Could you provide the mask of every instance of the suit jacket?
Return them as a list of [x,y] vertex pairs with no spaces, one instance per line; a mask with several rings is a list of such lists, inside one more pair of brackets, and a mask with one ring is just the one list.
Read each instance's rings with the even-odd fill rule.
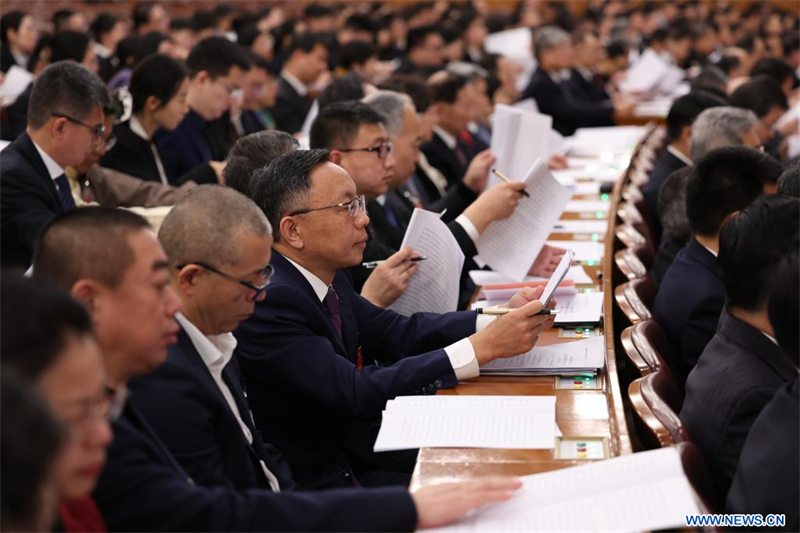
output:
[[657,160],[651,173],[649,181],[642,187],[642,193],[649,209],[651,218],[656,234],[653,238],[660,239],[662,231],[662,227],[658,210],[658,197],[660,189],[669,176],[676,171],[687,166],[685,162],[680,159],[667,150]]
[[0,50],[0,71],[6,74],[12,66],[17,65],[16,61],[8,46],[3,46]]
[[181,329],[177,344],[169,348],[167,361],[150,374],[130,381],[131,403],[148,422],[183,468],[200,485],[209,487],[224,486],[240,490],[251,488],[270,489],[269,483],[259,461],[264,461],[270,472],[277,477],[282,491],[294,487],[289,468],[275,449],[264,444],[254,426],[235,358],[224,369],[222,375],[234,399],[241,417],[253,436],[252,444],[247,442],[237,420],[207,367],[185,330]]
[[419,196],[421,201],[426,209],[440,213],[444,211],[441,220],[445,222],[453,221],[459,215],[479,196],[460,181],[453,184],[449,184],[443,196],[423,167],[417,164],[415,172],[411,179],[415,189]]
[[[224,155],[216,138],[209,130],[214,122],[207,122],[198,114],[191,109],[179,126],[172,132],[161,130],[155,133],[154,140],[158,147],[167,177],[172,185],[179,185],[186,181],[185,175],[198,167],[207,167],[210,161],[220,161],[224,159]],[[210,175],[202,174],[190,178],[199,183],[217,183],[216,175],[210,180]]]
[[271,109],[271,113],[275,121],[277,129],[283,131],[293,134],[300,132],[314,100],[307,95],[302,97],[291,84],[282,77],[278,77],[278,88],[275,106]]
[[42,230],[51,219],[64,211],[59,195],[43,161],[27,132],[23,134],[0,153],[0,192],[0,208],[1,248],[0,261],[3,267],[19,267],[25,270],[30,266],[35,246]]
[[721,506],[725,501],[746,438],[755,419],[781,386],[797,378],[797,369],[793,367],[778,346],[757,329],[723,311],[716,334],[703,352],[696,366],[687,379],[686,394],[680,416],[696,443],[707,459],[718,502]]
[[572,68],[570,71],[570,76],[566,83],[568,89],[573,99],[585,102],[593,102],[597,103],[610,101],[610,97],[604,88],[595,82],[594,79],[587,80],[578,69]]
[[[162,184],[155,157],[152,150],[151,143],[139,136],[130,129],[130,123],[127,121],[114,126],[114,133],[117,137],[117,141],[113,148],[102,157],[100,162],[101,166],[144,180]],[[207,164],[201,164],[192,169],[184,175],[178,176],[171,174],[167,168],[162,150],[156,145],[168,180],[172,184],[182,185],[190,181],[198,183],[217,183],[216,175],[213,169]]]
[[677,359],[676,363],[679,381],[683,381],[694,366],[703,350],[714,335],[725,298],[725,290],[719,274],[714,255],[702,246],[696,239],[692,238],[688,245],[680,251],[664,276],[655,299],[653,312],[656,319],[662,327],[676,354]]
[[266,121],[265,117],[258,111],[245,110],[241,112],[240,121],[245,135],[247,135],[269,129],[269,125]]
[[800,499],[800,478],[796,474],[800,469],[798,454],[800,446],[800,382],[796,376],[794,381],[778,390],[774,397],[759,414],[752,426],[745,442],[726,503],[726,513],[745,514],[786,514],[786,527],[777,530],[790,531],[800,531],[800,515],[797,510]]
[[566,88],[555,82],[548,73],[541,69],[537,69],[533,75],[529,84],[520,99],[534,98],[541,113],[549,115],[553,118],[553,128],[564,136],[572,135],[577,128],[613,125],[614,108],[607,103],[585,102],[574,99]]
[[683,242],[672,240],[665,237],[662,241],[656,254],[653,266],[649,273],[651,279],[656,287],[660,287],[661,283],[669,268],[675,259],[678,253],[686,247],[686,244]]
[[465,159],[465,163],[461,162],[455,152],[448,147],[438,134],[434,133],[432,140],[422,146],[421,149],[430,164],[441,172],[448,182],[448,187],[454,185],[462,180],[468,166],[468,149],[462,144],[460,140],[457,140],[457,147],[461,149]]
[[109,531],[337,531],[412,531],[416,524],[416,509],[406,489],[397,488],[336,490],[312,493],[288,492],[278,494],[260,489],[234,490],[227,487],[203,487],[196,484],[174,458],[163,443],[133,407],[129,405],[113,425],[114,439],[108,450],[108,459],[93,495],[102,513]]
[[[456,376],[443,347],[475,332],[475,315],[471,313],[451,313],[443,315],[420,313],[407,317],[374,306],[357,294],[347,273],[340,270],[332,284],[338,295],[343,326],[340,338],[325,308],[304,276],[278,252],[273,252],[272,261],[275,273],[266,299],[256,304],[254,313],[234,332],[239,342],[237,355],[247,383],[256,423],[265,440],[275,445],[288,460],[296,481],[302,488],[352,485],[351,463],[358,460],[374,466],[376,460],[372,452],[381,413],[390,398],[420,392],[435,393],[437,389],[456,386]],[[360,351],[363,355],[363,369],[356,369]]]
[[179,187],[174,187],[158,182],[143,180],[133,176],[97,165],[93,165],[80,180],[83,196],[106,207],[146,207],[171,206],[181,199],[188,191],[197,184],[192,181],[188,181]]

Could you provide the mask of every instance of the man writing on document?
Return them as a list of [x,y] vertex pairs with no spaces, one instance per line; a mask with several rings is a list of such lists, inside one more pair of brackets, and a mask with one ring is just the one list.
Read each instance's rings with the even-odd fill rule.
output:
[[441,314],[420,313],[407,317],[376,307],[357,294],[345,269],[360,262],[367,237],[363,197],[357,196],[355,184],[346,171],[328,161],[328,150],[311,150],[285,155],[254,175],[251,194],[274,228],[272,264],[275,270],[269,299],[256,303],[254,314],[235,331],[238,342],[237,356],[247,383],[256,424],[262,435],[286,456],[298,485],[310,488],[407,483],[414,457],[371,452],[386,401],[399,395],[432,393],[478,375],[479,366],[497,358],[513,356],[531,350],[541,332],[552,326],[552,317],[535,316],[541,310],[540,291],[528,290],[513,297],[510,306],[518,309],[492,322],[469,312]]

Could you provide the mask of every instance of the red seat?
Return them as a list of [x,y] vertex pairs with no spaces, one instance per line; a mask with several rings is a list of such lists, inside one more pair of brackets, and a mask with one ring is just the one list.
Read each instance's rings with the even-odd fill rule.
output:
[[652,309],[657,290],[648,275],[619,285],[615,290],[615,300],[620,309],[623,313],[630,324],[636,324],[652,317]]
[[614,256],[615,264],[624,277],[630,280],[644,278],[654,262],[654,254],[651,248],[646,245],[637,245],[632,247],[620,250]]
[[[692,487],[700,500],[701,505],[700,512],[706,514],[714,512],[720,508],[715,500],[711,479],[705,458],[700,450],[691,441],[685,441],[675,445],[679,453],[684,472]],[[718,531],[720,530],[711,528],[705,530],[712,531]]]
[[643,427],[639,434],[641,442],[649,449],[670,446],[676,443],[692,440],[688,431],[678,416],[682,403],[681,394],[671,373],[663,371],[658,371],[646,375],[633,381],[630,385],[628,391],[631,404]]

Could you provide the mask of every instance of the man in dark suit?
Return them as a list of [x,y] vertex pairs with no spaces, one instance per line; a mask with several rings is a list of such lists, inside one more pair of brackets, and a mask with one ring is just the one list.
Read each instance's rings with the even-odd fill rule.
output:
[[26,132],[0,153],[0,188],[2,192],[0,203],[0,225],[2,233],[2,266],[26,269],[30,265],[34,249],[41,230],[52,217],[75,207],[69,184],[64,172],[66,166],[80,164],[103,134],[103,106],[109,99],[102,81],[84,67],[74,62],[61,62],[48,67],[38,76],[31,95],[31,105]]
[[577,128],[585,127],[614,125],[615,117],[625,117],[631,115],[634,107],[632,102],[622,103],[617,107],[609,101],[603,102],[586,102],[574,99],[563,82],[562,71],[571,67],[573,51],[569,34],[559,28],[548,26],[537,31],[534,37],[534,48],[538,66],[521,98],[534,98],[541,113],[549,115],[553,118],[553,128],[564,136],[572,135]]
[[[508,492],[520,484],[510,479],[487,479],[446,487],[427,487],[411,496],[406,488],[354,489],[312,493],[280,492],[256,488],[237,490],[227,486],[202,486],[194,481],[131,401],[112,424],[114,438],[94,495],[108,531],[157,531],[180,530],[203,531],[395,531],[443,525],[461,516],[473,507],[508,497]],[[169,261],[146,220],[128,211],[89,206],[61,216],[45,229],[34,265],[35,276],[56,281],[91,310],[104,368],[91,367],[91,371],[101,376],[104,369],[109,387],[119,392],[131,378],[147,374],[165,361],[168,347],[176,342],[180,329],[174,318],[181,304],[170,284]],[[95,403],[87,417],[99,425]],[[108,412],[109,403],[101,399],[100,404]],[[207,390],[198,388],[196,394],[205,394]],[[196,438],[191,432],[183,438]]]
[[691,147],[692,125],[700,113],[708,108],[725,105],[724,100],[710,93],[699,91],[682,96],[673,102],[666,120],[669,143],[666,150],[656,162],[651,172],[649,181],[641,188],[649,210],[649,215],[656,233],[653,237],[657,240],[661,238],[662,226],[658,211],[658,194],[665,181],[674,171],[692,164],[691,153]]
[[664,229],[662,238],[652,267],[648,273],[655,286],[659,287],[667,271],[680,251],[684,249],[692,237],[692,229],[686,211],[686,188],[693,168],[686,166],[672,173],[661,188],[658,198],[658,210]]
[[417,74],[426,78],[444,66],[444,56],[445,44],[438,27],[427,25],[409,30],[406,40],[406,52],[394,73],[399,74]]
[[277,99],[274,107],[270,110],[277,129],[292,134],[300,132],[308,114],[313,102],[311,87],[328,68],[329,49],[325,39],[315,35],[306,33],[294,36],[287,53],[287,58],[279,77]]
[[216,183],[214,174],[209,172],[188,172],[214,161],[223,161],[226,156],[224,142],[213,129],[214,122],[222,117],[229,108],[230,94],[241,86],[244,74],[250,67],[244,52],[228,39],[221,37],[210,37],[203,40],[192,49],[186,63],[191,78],[186,100],[190,109],[181,123],[174,131],[161,130],[154,137],[166,174],[172,180],[171,185],[181,185],[184,179],[191,179],[203,183]]
[[[800,199],[769,195],[758,199],[722,228],[718,261],[723,275],[726,301],[716,333],[705,349],[686,383],[686,396],[680,416],[708,463],[719,505],[725,502],[745,440],[755,419],[781,386],[797,379],[797,368],[787,359],[775,340],[775,333],[768,316],[768,296],[775,275],[783,259],[800,245]],[[792,332],[796,338],[796,323]]]
[[[796,476],[786,474],[797,472],[800,468],[797,451],[800,447],[800,379],[796,378],[780,389],[755,420],[744,444],[726,504],[726,512],[740,514],[785,514],[786,520],[784,531],[800,531],[800,519],[797,503],[800,498],[800,479]],[[795,367],[800,366],[797,325],[800,321],[800,310],[797,295],[800,290],[800,266],[796,252],[783,262],[773,282],[769,297],[768,316],[777,341],[784,353]],[[784,479],[782,483],[775,483],[775,479]]]
[[527,291],[512,298],[511,307],[524,306],[492,322],[476,319],[474,313],[418,314],[407,317],[374,306],[356,293],[346,269],[360,262],[367,237],[363,198],[356,195],[356,186],[343,168],[328,162],[328,150],[297,151],[279,158],[257,175],[251,194],[275,227],[272,263],[276,271],[267,300],[257,303],[254,314],[235,331],[238,342],[237,355],[247,382],[257,428],[285,455],[301,488],[408,481],[408,477],[396,475],[409,465],[389,464],[391,458],[371,452],[383,409],[390,398],[420,392],[433,393],[439,389],[454,386],[458,380],[477,376],[480,364],[527,351],[534,342],[531,335],[551,326],[553,321],[531,315],[540,308],[539,291]]
[[569,76],[565,83],[572,97],[577,101],[602,103],[610,101],[610,97],[593,69],[605,58],[605,51],[595,32],[588,30],[584,30],[576,33],[573,37],[574,56],[573,63]]

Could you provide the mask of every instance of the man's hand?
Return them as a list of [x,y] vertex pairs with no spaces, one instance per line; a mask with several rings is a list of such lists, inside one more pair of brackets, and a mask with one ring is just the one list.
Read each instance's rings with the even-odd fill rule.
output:
[[458,519],[471,510],[486,504],[509,500],[523,484],[518,478],[508,477],[485,477],[462,482],[433,485],[420,488],[411,494],[416,507],[418,519],[417,529],[430,528],[446,525]]
[[495,155],[488,149],[476,155],[470,163],[464,175],[463,181],[466,186],[475,193],[480,194],[486,186],[488,179],[488,174],[491,166],[495,163],[496,159]]
[[372,303],[380,307],[386,308],[399,298],[407,288],[409,279],[416,271],[418,263],[405,261],[415,255],[411,247],[406,247],[395,253],[374,269],[362,288],[361,295]]
[[550,170],[561,170],[569,168],[569,164],[567,158],[564,154],[557,153],[552,155],[551,157],[547,159],[547,165]]
[[492,186],[479,196],[463,213],[474,225],[480,235],[492,221],[508,218],[513,213],[522,197],[521,191],[526,187],[524,182],[504,182]]
[[545,244],[530,269],[528,274],[532,276],[546,277],[549,278],[554,272],[566,252],[565,249],[555,247]]

